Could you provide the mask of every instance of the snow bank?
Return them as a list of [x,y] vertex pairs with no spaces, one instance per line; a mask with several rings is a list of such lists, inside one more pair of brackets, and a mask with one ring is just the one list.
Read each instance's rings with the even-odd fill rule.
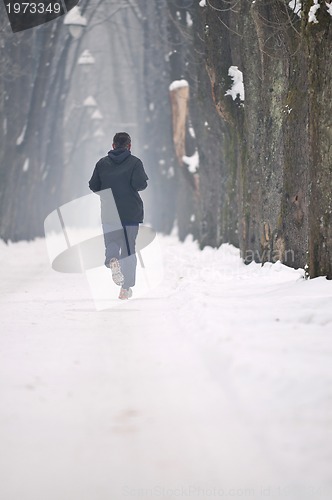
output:
[[332,368],[332,282],[322,277],[307,281],[303,279],[303,269],[295,270],[278,263],[243,265],[238,248],[225,243],[218,249],[206,247],[201,252],[191,236],[181,243],[173,236],[160,238],[166,265],[164,283],[149,295],[117,305],[113,310],[95,312],[84,275],[56,273],[50,269],[44,239],[6,245],[0,240],[0,380],[1,498],[31,500],[67,498],[85,500],[122,500],[130,496],[144,498],[170,497],[213,498],[232,498],[310,500],[328,500],[332,498],[331,471]]

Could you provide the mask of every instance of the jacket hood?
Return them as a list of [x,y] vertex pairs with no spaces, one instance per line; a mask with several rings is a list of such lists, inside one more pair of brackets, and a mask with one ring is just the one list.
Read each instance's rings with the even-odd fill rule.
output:
[[131,155],[131,152],[127,149],[121,148],[117,148],[117,149],[109,151],[108,154],[109,158],[115,162],[116,163],[121,163]]

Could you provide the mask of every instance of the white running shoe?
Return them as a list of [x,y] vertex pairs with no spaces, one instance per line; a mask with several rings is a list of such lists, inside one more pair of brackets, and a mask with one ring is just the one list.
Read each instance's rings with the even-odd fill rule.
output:
[[124,281],[124,277],[122,273],[120,264],[118,259],[114,258],[112,258],[109,263],[109,266],[112,273],[112,278],[114,282],[116,285],[120,286],[122,285]]
[[132,290],[130,287],[129,289],[121,288],[119,296],[119,299],[124,300],[126,300],[132,297]]

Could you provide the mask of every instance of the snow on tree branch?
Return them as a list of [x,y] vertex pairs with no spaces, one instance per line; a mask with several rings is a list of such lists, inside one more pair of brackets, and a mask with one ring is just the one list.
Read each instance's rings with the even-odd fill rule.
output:
[[314,0],[314,5],[312,5],[309,11],[308,18],[308,22],[318,23],[318,21],[316,17],[316,13],[320,7],[318,0]]
[[292,11],[300,17],[301,17],[302,5],[302,1],[300,0],[291,0],[288,4],[288,5]]
[[231,95],[233,100],[234,100],[239,96],[241,101],[244,101],[245,97],[243,79],[243,73],[239,70],[237,66],[230,66],[229,70],[228,71],[228,75],[233,79],[233,83],[231,88],[224,94],[227,95]]
[[332,18],[332,2],[330,3],[328,3],[326,2],[327,11],[331,16]]

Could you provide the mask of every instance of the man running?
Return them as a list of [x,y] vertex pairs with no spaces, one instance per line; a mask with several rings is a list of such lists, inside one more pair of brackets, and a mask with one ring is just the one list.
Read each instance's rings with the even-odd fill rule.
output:
[[[141,160],[131,154],[131,138],[127,132],[118,132],[113,139],[113,148],[108,154],[97,162],[92,176],[89,182],[90,189],[101,196],[101,215],[105,245],[105,266],[111,269],[113,281],[121,287],[119,298],[124,301],[132,296],[132,288],[135,284],[137,260],[135,246],[139,225],[143,222],[144,212],[143,202],[138,192],[146,188],[148,179]],[[120,217],[121,227],[116,223]],[[114,208],[114,201],[116,208],[116,215]]]

